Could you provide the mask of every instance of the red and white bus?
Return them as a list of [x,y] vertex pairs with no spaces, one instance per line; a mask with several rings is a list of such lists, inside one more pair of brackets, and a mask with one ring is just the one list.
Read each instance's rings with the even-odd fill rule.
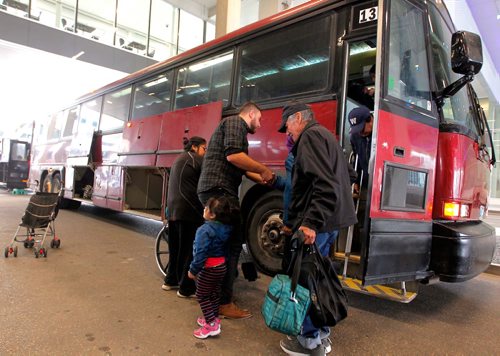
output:
[[[351,151],[346,114],[361,103],[349,88],[360,84],[374,90],[374,126],[369,167],[366,204],[350,245],[344,235],[338,241],[335,256],[347,265],[346,277],[353,278],[352,288],[370,292],[370,285],[439,279],[450,282],[465,281],[484,271],[492,259],[495,246],[495,230],[482,220],[487,212],[490,172],[495,159],[487,122],[470,83],[482,64],[481,42],[478,36],[464,32],[457,32],[442,1],[426,0],[314,0],[255,23],[196,48],[135,73],[86,95],[51,118],[50,123],[40,131],[33,154],[30,185],[46,191],[62,191],[61,207],[77,207],[83,201],[115,210],[164,218],[169,167],[182,149],[182,137],[194,135],[209,138],[221,117],[235,114],[239,106],[250,99],[263,108],[263,127],[249,138],[249,155],[282,173],[287,152],[284,135],[277,133],[283,105],[294,98],[310,103],[319,122],[336,135],[349,156]],[[279,270],[284,241],[280,233],[282,201],[278,192],[244,180],[240,193],[249,249],[261,270],[273,273]],[[376,64],[376,78],[371,79],[369,71]]]

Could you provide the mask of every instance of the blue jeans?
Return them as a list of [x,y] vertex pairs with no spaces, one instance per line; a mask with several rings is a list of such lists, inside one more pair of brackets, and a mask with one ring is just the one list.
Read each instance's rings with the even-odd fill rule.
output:
[[[310,350],[314,349],[321,344],[321,340],[326,338],[330,335],[330,331],[329,327],[315,328],[308,314],[305,319],[300,333],[297,337],[300,344],[305,348]],[[330,248],[335,241],[339,233],[338,229],[329,233],[320,233],[316,235],[316,243],[320,251],[323,256],[329,256]]]

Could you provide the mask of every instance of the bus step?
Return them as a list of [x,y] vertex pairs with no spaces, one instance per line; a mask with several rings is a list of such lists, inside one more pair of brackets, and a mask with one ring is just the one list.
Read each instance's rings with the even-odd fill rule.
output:
[[417,296],[417,292],[409,291],[405,291],[402,289],[391,287],[384,285],[379,285],[363,286],[361,280],[356,279],[347,277],[344,280],[340,274],[339,278],[344,288],[344,289],[355,292],[369,295],[384,299],[388,299],[394,301],[402,303],[409,303]]
[[[360,257],[359,255],[351,254],[348,259],[350,263],[354,263],[359,264],[360,262]],[[344,261],[345,259],[345,253],[343,252],[335,252],[334,256],[335,260],[339,260]]]

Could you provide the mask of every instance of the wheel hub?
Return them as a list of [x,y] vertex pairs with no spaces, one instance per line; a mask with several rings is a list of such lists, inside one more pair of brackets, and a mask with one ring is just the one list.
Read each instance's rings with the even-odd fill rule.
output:
[[279,213],[272,213],[265,217],[264,217],[261,229],[260,230],[260,241],[262,248],[270,254],[277,254],[282,253],[283,249],[284,240],[281,231],[283,224],[282,220]]

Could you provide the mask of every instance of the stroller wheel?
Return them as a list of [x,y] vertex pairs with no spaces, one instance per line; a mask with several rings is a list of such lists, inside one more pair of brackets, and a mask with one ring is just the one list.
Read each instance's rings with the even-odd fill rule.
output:
[[16,245],[13,250],[13,254],[15,258],[16,256],[17,258],[18,248]]
[[38,250],[35,249],[34,252],[35,258],[38,258],[39,256]]
[[55,240],[51,240],[50,245],[51,248],[55,248]]
[[48,253],[46,249],[44,248],[43,247],[40,251],[40,254],[45,258],[46,258]]
[[23,244],[24,248],[28,248],[29,247],[29,243],[25,241]]
[[9,252],[9,247],[6,247],[4,251],[4,254],[5,258],[8,258]]
[[30,242],[29,244],[29,248],[33,248],[34,244],[34,242]]
[[55,244],[56,248],[60,248],[61,242],[61,240],[57,239],[59,240],[55,241]]

